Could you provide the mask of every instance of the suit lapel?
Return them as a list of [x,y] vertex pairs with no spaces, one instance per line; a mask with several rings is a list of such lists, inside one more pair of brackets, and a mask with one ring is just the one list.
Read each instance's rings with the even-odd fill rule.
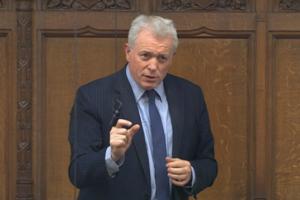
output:
[[164,85],[168,103],[169,110],[171,118],[171,121],[173,129],[173,144],[172,157],[179,157],[181,153],[180,150],[181,145],[183,137],[183,127],[185,118],[184,115],[184,96],[183,92],[179,87],[174,81],[170,75],[167,75],[164,81]]
[[[122,103],[121,113],[121,117],[125,119],[129,120],[134,124],[142,124],[134,95],[132,89],[126,76],[126,72],[125,67],[120,73],[117,80],[116,81],[115,93],[119,96]],[[133,138],[132,144],[135,149],[138,156],[138,158],[142,166],[148,185],[150,186],[150,176],[148,158],[146,147],[146,145],[144,135],[143,128],[141,127],[138,133],[137,132]]]

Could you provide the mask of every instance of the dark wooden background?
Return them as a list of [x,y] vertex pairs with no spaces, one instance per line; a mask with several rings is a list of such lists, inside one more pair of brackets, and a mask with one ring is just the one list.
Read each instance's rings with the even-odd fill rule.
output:
[[300,28],[300,0],[123,0],[0,0],[0,170],[0,200],[75,200],[77,191],[68,181],[67,171],[70,152],[67,140],[69,113],[76,89],[79,85],[111,73],[121,68],[125,62],[123,47],[131,20],[140,13],[159,15],[174,19],[181,39],[171,72],[189,79],[200,85],[204,91],[208,105],[216,146],[216,157],[219,163],[219,174],[214,186],[199,194],[200,199],[211,200],[295,200],[300,198]]

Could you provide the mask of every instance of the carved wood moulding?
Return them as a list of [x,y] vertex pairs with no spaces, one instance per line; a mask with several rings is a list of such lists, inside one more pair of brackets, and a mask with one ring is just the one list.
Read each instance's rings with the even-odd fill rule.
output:
[[230,32],[232,31],[218,31],[210,29],[206,27],[201,27],[201,28],[190,30],[178,30],[178,37],[181,38],[231,38],[231,39],[233,38],[238,39],[236,38],[243,39],[251,39],[249,38],[253,37],[253,33],[249,32],[241,31]]
[[79,29],[73,30],[75,29],[67,29],[58,31],[46,30],[42,30],[41,33],[43,37],[89,37],[108,38],[127,38],[128,30],[103,30],[97,29],[93,27],[87,26],[86,26]]
[[160,6],[159,10],[166,11],[189,11],[193,10],[198,11],[211,11],[215,10],[234,11],[243,11],[247,9],[247,5],[249,0],[160,0]]
[[93,10],[97,11],[110,10],[132,10],[134,4],[133,0],[44,0],[44,9],[49,10]]
[[279,5],[279,9],[281,10],[285,10],[289,11],[287,10],[294,11],[300,11],[300,1],[298,0],[280,0]]
[[33,199],[32,171],[32,101],[32,13],[30,12],[32,7],[32,1],[22,1],[17,1],[17,13],[17,173],[16,200],[29,200]]

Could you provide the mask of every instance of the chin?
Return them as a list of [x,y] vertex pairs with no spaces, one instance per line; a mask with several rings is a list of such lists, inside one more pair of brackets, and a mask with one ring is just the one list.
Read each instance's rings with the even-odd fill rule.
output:
[[154,89],[155,87],[144,86],[143,89],[148,90]]
[[157,84],[150,84],[152,85],[148,84],[143,84],[142,87],[143,89],[148,90],[155,89],[153,88],[157,87]]
[[141,87],[146,90],[150,90],[156,88],[160,83],[160,81],[156,80],[142,80],[139,82]]

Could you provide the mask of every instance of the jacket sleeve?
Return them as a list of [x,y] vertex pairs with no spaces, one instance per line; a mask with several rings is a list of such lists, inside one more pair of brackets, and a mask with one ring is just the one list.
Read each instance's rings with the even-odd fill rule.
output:
[[217,161],[215,160],[214,149],[214,141],[210,125],[209,117],[206,104],[201,90],[198,93],[198,98],[196,98],[198,103],[197,110],[196,118],[197,130],[199,141],[198,140],[196,159],[192,160],[191,163],[195,171],[196,177],[196,181],[193,187],[192,192],[194,196],[201,191],[208,187],[212,185],[217,175]]
[[75,186],[79,188],[83,188],[92,185],[104,183],[109,177],[108,173],[106,169],[105,160],[105,152],[108,144],[104,144],[102,124],[101,119],[97,116],[95,107],[92,102],[92,98],[88,96],[89,93],[80,88],[77,92],[74,103],[71,113],[70,117],[69,132],[69,140],[71,147],[71,160],[69,168],[69,176],[71,181]]

